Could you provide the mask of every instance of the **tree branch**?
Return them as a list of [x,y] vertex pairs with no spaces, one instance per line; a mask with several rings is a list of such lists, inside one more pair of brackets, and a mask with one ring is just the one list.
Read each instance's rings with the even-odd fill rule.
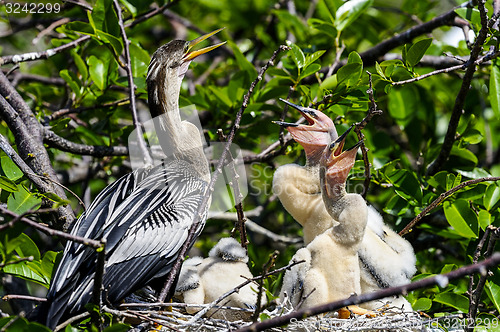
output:
[[460,184],[441,194],[425,208],[411,221],[399,233],[400,236],[403,236],[409,233],[414,226],[428,213],[433,209],[437,207],[440,203],[453,194],[459,190],[464,188],[470,185],[476,184],[481,182],[492,181],[499,181],[500,177],[488,177],[486,178],[482,178],[470,180],[464,182]]
[[1,206],[0,207],[0,211],[5,214],[10,216],[42,232],[51,236],[57,236],[61,238],[83,244],[97,249],[101,247],[101,243],[95,240],[81,237],[72,235],[68,233],[53,229],[21,216]]
[[462,114],[466,96],[467,96],[476,67],[475,63],[482,49],[488,34],[488,23],[485,5],[485,0],[477,1],[481,19],[481,27],[471,52],[466,71],[463,78],[461,87],[455,101],[448,127],[439,155],[429,166],[427,170],[427,175],[434,175],[440,170],[448,159],[455,141],[456,131],[458,127],[459,121]]
[[[458,65],[433,71],[429,73],[418,76],[408,80],[393,82],[392,85],[395,86],[402,85],[419,81],[432,76],[444,73],[449,73],[457,70],[466,69],[467,63]],[[476,65],[480,65],[499,56],[500,56],[500,52],[498,51],[489,53],[482,57],[478,59],[473,63]]]
[[129,154],[128,147],[124,146],[108,146],[86,145],[72,142],[66,139],[59,136],[49,129],[44,128],[43,132],[44,136],[44,142],[49,145],[49,146],[63,151],[81,155],[90,155],[95,157],[114,156],[126,156]]
[[[8,142],[4,139],[2,144],[5,151],[13,161],[26,171],[28,178],[32,179],[32,173],[49,178],[52,183],[44,183],[34,179],[34,183],[42,193],[53,193],[63,199],[68,199],[62,188],[53,184],[58,182],[56,173],[52,167],[48,154],[40,138],[38,141],[40,125],[23,100],[12,87],[4,75],[0,71],[0,116],[4,119],[15,138],[20,157],[18,158]],[[57,209],[55,222],[58,227],[67,228],[75,217],[70,206],[62,206]],[[19,110],[19,115],[13,107]],[[24,122],[22,114],[26,120]]]
[[122,13],[120,5],[117,0],[113,0],[114,6],[118,17],[118,21],[121,35],[124,45],[125,65],[125,69],[127,73],[129,91],[130,109],[132,114],[133,122],[136,132],[139,149],[144,159],[144,166],[149,166],[153,165],[153,160],[148,150],[146,142],[143,135],[143,131],[139,120],[136,107],[135,92],[136,87],[133,80],[133,76],[131,64],[129,45],[131,44],[127,37],[123,23]]
[[[377,109],[377,104],[376,104],[373,91],[372,76],[370,72],[367,72],[369,79],[369,88],[367,91],[370,101],[370,106],[366,116],[362,121],[356,124],[354,130],[357,135],[359,141],[362,141],[365,137],[362,131],[369,122],[375,115],[379,115],[383,113],[382,111]],[[363,142],[361,148],[365,169],[365,177],[362,195],[365,198],[368,191],[371,179],[370,165],[368,157],[368,149]]]
[[458,279],[464,276],[483,271],[488,268],[496,266],[500,263],[500,253],[495,253],[489,258],[479,263],[463,267],[449,273],[438,275],[400,286],[383,289],[370,293],[364,294],[357,296],[351,296],[350,298],[295,311],[289,314],[270,319],[238,329],[237,332],[258,331],[262,331],[270,328],[289,324],[292,319],[302,319],[320,314],[337,310],[350,305],[354,305],[396,295],[407,294],[408,292],[437,285],[443,288],[447,286],[450,280]]

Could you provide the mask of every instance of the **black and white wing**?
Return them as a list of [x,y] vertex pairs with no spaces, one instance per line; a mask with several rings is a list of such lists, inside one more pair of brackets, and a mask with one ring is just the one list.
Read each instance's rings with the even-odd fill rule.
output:
[[[124,176],[106,188],[96,199],[89,209],[81,216],[72,230],[72,234],[98,240],[102,238],[107,239],[105,272],[103,280],[104,295],[109,302],[117,302],[133,291],[145,285],[153,279],[164,276],[169,272],[178,254],[188,235],[189,229],[193,223],[207,184],[199,177],[190,164],[183,161],[175,161],[147,170],[139,170]],[[75,243],[68,243],[51,285],[48,296],[49,307],[47,316],[48,322],[58,321],[63,314],[75,313],[82,310],[83,306],[90,301],[95,270],[96,254],[94,249]],[[199,228],[196,230],[198,235],[202,230],[206,216],[206,210]]]

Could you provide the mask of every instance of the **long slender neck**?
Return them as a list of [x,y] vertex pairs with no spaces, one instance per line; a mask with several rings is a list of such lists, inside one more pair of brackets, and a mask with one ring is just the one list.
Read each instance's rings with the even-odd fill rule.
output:
[[200,134],[197,127],[188,122],[181,120],[178,103],[182,79],[183,78],[178,76],[178,72],[176,68],[168,68],[162,67],[158,72],[154,80],[148,81],[148,95],[150,110],[153,117],[156,130],[160,145],[167,158],[173,158],[188,161],[193,167],[207,182],[210,178],[209,173],[208,162],[204,154]]
[[356,194],[347,194],[345,187],[345,182],[339,183],[333,183],[329,181],[330,179],[325,178],[326,170],[323,166],[320,169],[320,182],[323,201],[328,212],[332,218],[338,221],[337,225],[333,226],[332,231],[332,235],[337,242],[349,245],[357,244],[362,240],[366,226],[367,220],[367,208],[366,203],[360,195]]

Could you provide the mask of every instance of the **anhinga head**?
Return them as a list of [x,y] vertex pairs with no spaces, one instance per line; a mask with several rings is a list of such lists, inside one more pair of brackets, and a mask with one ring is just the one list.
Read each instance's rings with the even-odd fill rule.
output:
[[148,98],[151,113],[153,117],[177,109],[179,94],[182,80],[189,67],[190,62],[197,57],[214,49],[224,44],[225,42],[203,48],[199,50],[192,51],[193,47],[223,29],[221,28],[190,41],[178,40],[174,40],[162,46],[153,54],[148,70],[147,78]]
[[308,162],[311,164],[315,164],[319,163],[322,154],[326,146],[333,140],[337,139],[338,135],[333,122],[327,115],[318,110],[297,105],[280,98],[281,101],[296,109],[300,112],[307,122],[307,124],[299,124],[276,121],[274,122],[281,126],[286,127],[296,142],[297,142],[304,148]]
[[324,184],[326,191],[326,193],[330,198],[341,193],[345,190],[345,184],[350,171],[354,165],[357,152],[359,147],[363,141],[359,141],[352,147],[342,152],[344,146],[346,137],[352,128],[352,125],[350,128],[334,141],[329,144],[325,149],[321,161],[322,172],[324,172]]
[[203,144],[200,132],[196,126],[189,122],[181,120],[178,104],[182,80],[188,68],[190,62],[197,57],[222,45],[221,43],[198,50],[192,51],[193,47],[223,29],[219,29],[190,41],[178,40],[172,41],[162,46],[153,54],[148,70],[147,80],[148,100],[151,114],[153,118],[159,142],[166,157],[184,160],[190,163],[207,183],[210,179],[208,163],[203,151]]

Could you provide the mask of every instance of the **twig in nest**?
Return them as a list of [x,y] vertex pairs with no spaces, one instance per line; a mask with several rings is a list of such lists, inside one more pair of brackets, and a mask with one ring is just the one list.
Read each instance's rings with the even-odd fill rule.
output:
[[[263,287],[264,279],[265,278],[261,278],[258,283],[259,286],[258,291],[256,304],[256,308],[254,313],[252,316],[252,322],[256,322],[260,314],[261,310],[261,302],[264,289]],[[276,259],[278,257],[279,253],[278,251],[274,251],[271,255],[268,261],[263,267],[263,275],[267,274],[271,268],[275,265]]]

